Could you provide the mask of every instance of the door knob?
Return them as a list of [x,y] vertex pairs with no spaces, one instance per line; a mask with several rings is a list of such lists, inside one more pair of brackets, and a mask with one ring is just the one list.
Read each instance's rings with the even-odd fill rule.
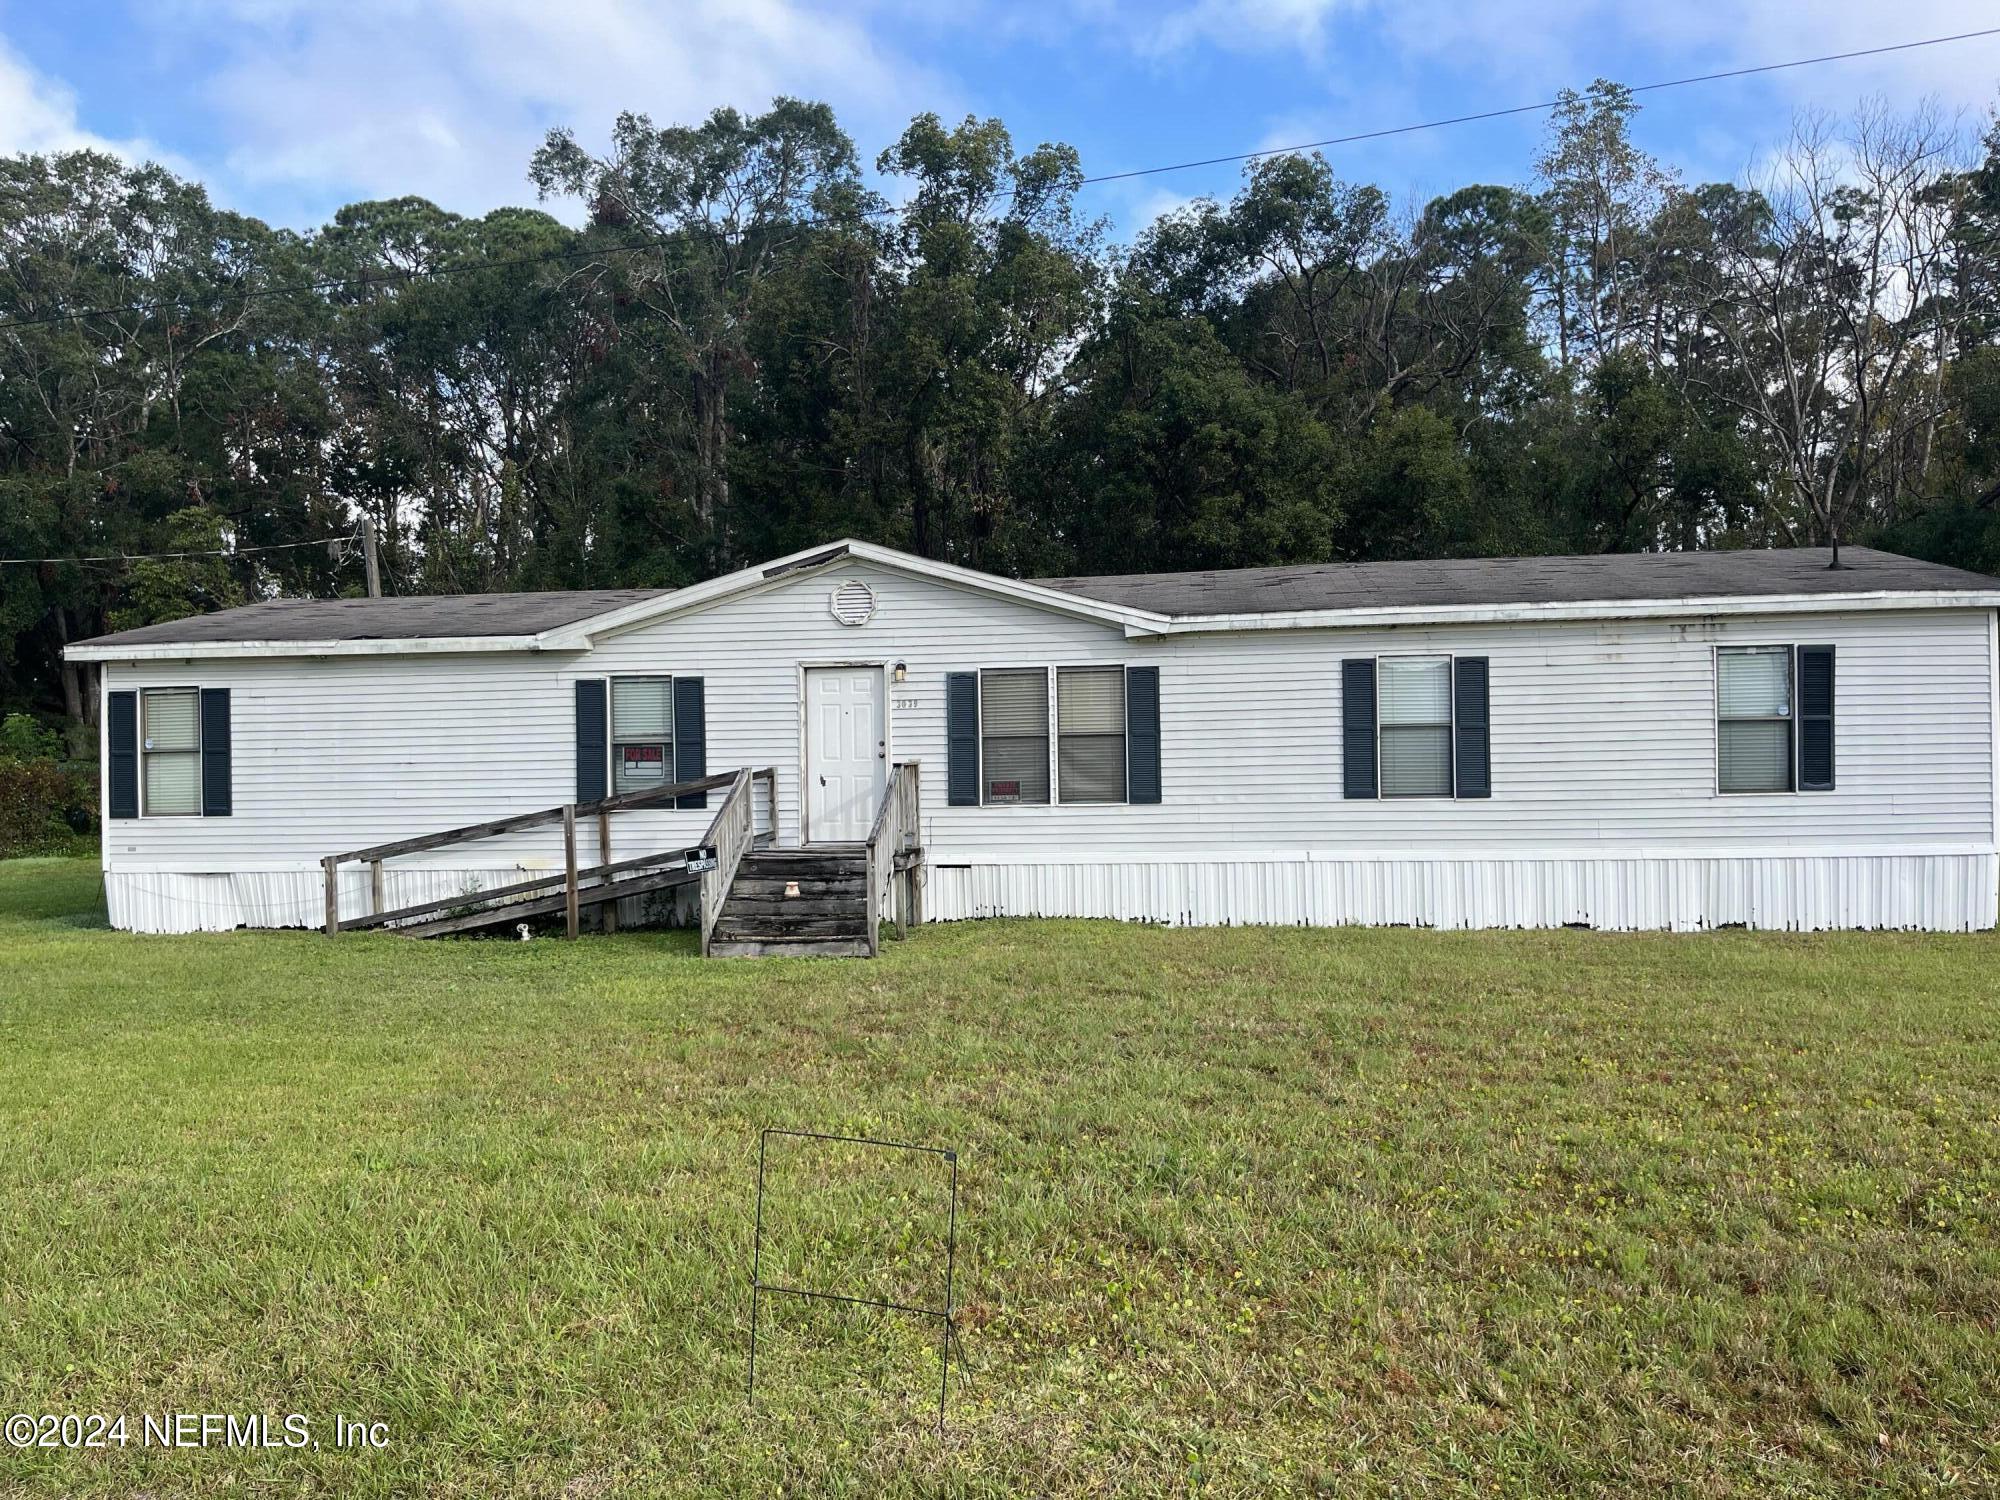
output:
[[822,787],[826,786],[826,778],[822,775],[818,777],[819,783]]

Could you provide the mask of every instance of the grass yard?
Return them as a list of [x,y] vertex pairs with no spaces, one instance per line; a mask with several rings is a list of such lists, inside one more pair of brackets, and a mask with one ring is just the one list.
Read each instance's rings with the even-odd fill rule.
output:
[[[0,1452],[0,1493],[85,1495],[1182,1494],[1991,1494],[2000,1475],[2000,941],[1995,938],[1150,929],[1078,922],[928,928],[875,963],[700,962],[677,934],[523,944],[272,933],[149,939],[106,931],[88,863],[0,863],[0,1409],[128,1415],[126,1450]],[[743,1396],[758,1130],[780,1124],[956,1146],[964,1355],[939,1441],[935,1332],[915,1317],[769,1298],[762,1320],[758,1411]],[[938,1301],[944,1189],[938,1161],[780,1143],[771,1162],[764,1275],[895,1300]],[[167,1451],[138,1444],[143,1413],[303,1413],[319,1449]],[[334,1416],[386,1424],[386,1449],[335,1450]]]

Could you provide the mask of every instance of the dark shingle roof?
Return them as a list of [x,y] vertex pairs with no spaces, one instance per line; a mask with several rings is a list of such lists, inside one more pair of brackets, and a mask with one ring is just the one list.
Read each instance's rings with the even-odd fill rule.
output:
[[1830,570],[1828,549],[1753,550],[1330,564],[1035,580],[1045,586],[1099,601],[1173,616],[1268,613],[1314,610],[1645,601],[1778,595],[1929,591],[2000,590],[2000,579],[1865,548],[1842,547],[1840,570]]
[[[1036,580],[1042,584],[1084,598],[1174,616],[1378,608],[1647,601],[1775,595],[2000,590],[2000,580],[1869,549],[1842,548],[1843,568],[1830,571],[1825,548],[1336,564]],[[226,643],[296,643],[529,636],[672,591],[629,589],[326,600],[277,600],[93,638],[78,645],[104,647]]]
[[530,635],[613,610],[668,591],[632,589],[404,597],[276,600],[97,637],[80,645],[109,646],[211,643],[354,641]]

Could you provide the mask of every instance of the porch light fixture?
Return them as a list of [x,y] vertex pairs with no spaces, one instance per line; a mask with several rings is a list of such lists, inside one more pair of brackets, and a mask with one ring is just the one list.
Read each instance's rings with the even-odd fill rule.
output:
[[907,678],[907,667],[905,662],[899,660],[892,666],[892,681],[897,684],[903,684]]

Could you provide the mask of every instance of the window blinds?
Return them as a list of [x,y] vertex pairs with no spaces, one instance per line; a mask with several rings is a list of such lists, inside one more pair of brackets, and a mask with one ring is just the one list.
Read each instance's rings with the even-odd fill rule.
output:
[[193,751],[198,748],[197,713],[197,697],[195,689],[147,690],[144,699],[144,736],[146,749],[165,752]]
[[1718,789],[1723,792],[1784,792],[1792,790],[1791,652],[1789,647],[1724,648],[1717,652],[1718,750]]
[[1723,721],[1720,739],[1719,788],[1726,792],[1780,792],[1790,790],[1791,738],[1789,722],[1781,720]]
[[1049,713],[1047,672],[1040,668],[992,670],[982,674],[980,685],[982,760],[985,801],[993,802],[1047,803],[1049,799]]
[[645,740],[664,742],[672,737],[671,677],[651,678],[614,678],[612,684],[612,729],[614,741]]
[[1126,800],[1126,715],[1125,672],[1122,666],[1064,669],[1058,671],[1059,789],[1063,803],[1118,803]]
[[673,779],[672,677],[613,678],[611,686],[612,784],[615,794],[642,791],[664,786]]
[[1379,664],[1378,695],[1379,702],[1381,791],[1384,796],[1451,796],[1452,790],[1450,658],[1383,658]]
[[1380,663],[1378,695],[1380,720],[1384,726],[1449,724],[1451,720],[1449,658],[1384,658]]
[[195,689],[146,690],[142,702],[142,755],[145,799],[144,811],[148,816],[200,814],[198,697]]
[[1770,648],[1725,649],[1718,653],[1720,715],[1725,718],[1783,718],[1790,713],[1790,651],[1786,647]]

